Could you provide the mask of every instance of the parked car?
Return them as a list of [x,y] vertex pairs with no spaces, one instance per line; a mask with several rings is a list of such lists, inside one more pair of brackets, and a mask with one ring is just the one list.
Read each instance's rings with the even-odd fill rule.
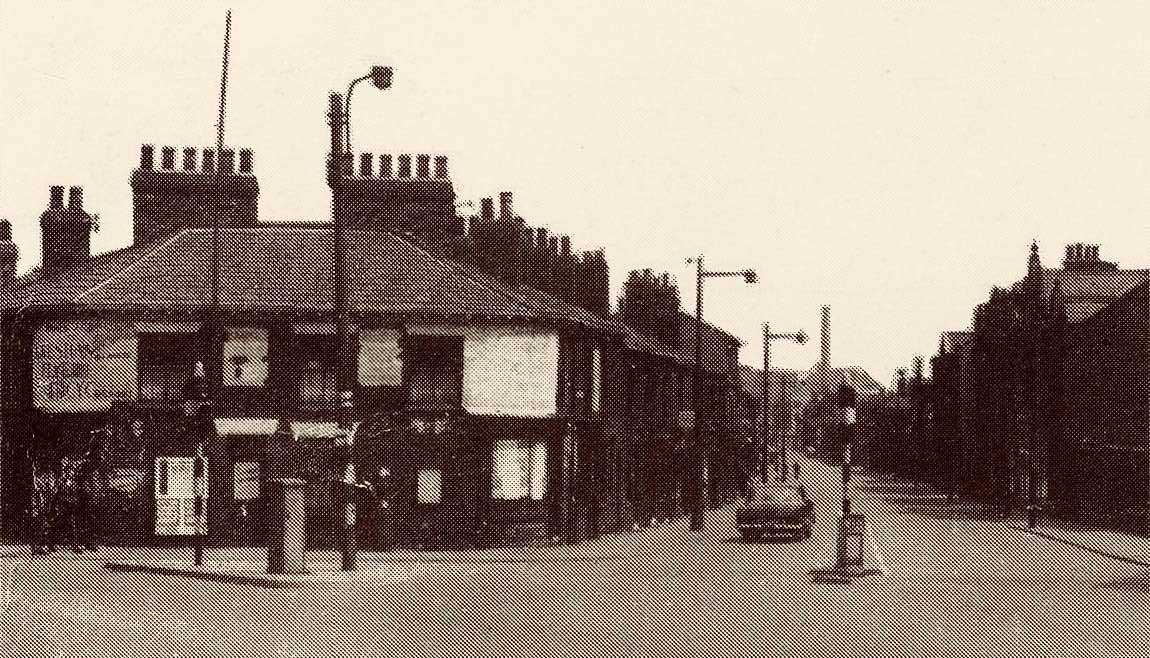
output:
[[798,539],[804,539],[810,537],[815,518],[813,501],[808,498],[802,484],[759,482],[753,485],[748,497],[736,512],[736,521],[742,538],[747,541],[760,539],[765,535],[789,534]]

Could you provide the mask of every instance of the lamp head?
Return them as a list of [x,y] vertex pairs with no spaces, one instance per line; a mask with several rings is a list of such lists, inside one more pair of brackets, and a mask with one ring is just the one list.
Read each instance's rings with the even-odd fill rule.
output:
[[744,270],[743,274],[745,281],[749,284],[753,284],[757,282],[757,275],[755,271],[751,269],[746,269],[748,270]]
[[377,66],[373,66],[371,70],[371,77],[373,85],[380,90],[386,89],[391,86],[393,72],[391,67]]
[[808,339],[807,334],[801,330],[796,334],[795,339],[797,343],[801,344],[805,343]]

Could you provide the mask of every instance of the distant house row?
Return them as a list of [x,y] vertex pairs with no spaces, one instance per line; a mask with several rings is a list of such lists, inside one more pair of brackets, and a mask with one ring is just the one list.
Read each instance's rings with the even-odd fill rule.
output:
[[1046,516],[1137,531],[1150,532],[1150,507],[1147,489],[1150,484],[1148,390],[1148,346],[1150,323],[1147,269],[1125,269],[1101,259],[1098,245],[1068,244],[1060,268],[1043,267],[1037,244],[1032,245],[1025,277],[1008,287],[992,289],[989,299],[975,309],[970,330],[944,332],[926,377],[920,360],[913,374],[872,415],[872,458],[883,467],[935,481],[953,492],[995,501],[1007,514],[1036,504]]

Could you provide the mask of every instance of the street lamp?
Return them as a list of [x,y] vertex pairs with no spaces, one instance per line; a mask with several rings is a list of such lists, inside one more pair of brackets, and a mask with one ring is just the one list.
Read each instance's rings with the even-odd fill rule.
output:
[[370,79],[375,87],[382,90],[391,87],[392,71],[391,67],[373,66],[368,74],[355,79],[348,85],[346,108],[339,93],[330,93],[329,119],[331,151],[327,165],[328,184],[332,191],[333,235],[334,307],[336,330],[336,412],[337,418],[336,447],[342,466],[342,482],[335,485],[338,494],[333,496],[334,514],[338,519],[341,566],[344,571],[356,570],[355,498],[352,492],[356,477],[353,453],[349,428],[353,402],[351,351],[349,343],[347,260],[345,203],[343,186],[345,158],[350,157],[350,101],[356,84]]
[[[756,454],[758,471],[765,477],[763,459],[764,453],[770,443],[770,340],[791,340],[799,344],[805,343],[808,337],[804,331],[790,333],[770,334],[769,323],[765,322],[763,326],[763,372],[762,405],[763,420],[762,431],[762,444],[760,450]],[[779,481],[785,481],[787,473],[787,453],[785,432],[780,432],[778,453]]]
[[701,255],[696,258],[687,260],[696,264],[696,298],[694,364],[694,389],[693,393],[694,413],[694,463],[696,482],[692,504],[690,527],[691,532],[702,532],[705,525],[705,513],[707,502],[707,470],[706,465],[707,455],[702,429],[703,406],[702,401],[702,385],[701,346],[703,326],[703,282],[708,277],[742,277],[747,284],[757,283],[757,276],[754,270],[748,269],[737,271],[707,271],[704,267],[704,259]]

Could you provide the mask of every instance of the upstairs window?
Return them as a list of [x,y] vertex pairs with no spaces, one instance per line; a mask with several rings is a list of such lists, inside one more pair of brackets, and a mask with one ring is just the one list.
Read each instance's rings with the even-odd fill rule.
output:
[[404,362],[407,372],[408,406],[419,408],[460,407],[462,396],[463,340],[459,337],[415,337],[408,339],[404,354]]
[[299,394],[302,401],[309,402],[334,402],[336,398],[336,362],[334,350],[334,336],[299,336],[297,341]]
[[183,399],[185,385],[193,374],[196,361],[202,361],[198,335],[192,334],[143,333],[138,335],[138,359],[139,399],[143,401],[179,401]]

